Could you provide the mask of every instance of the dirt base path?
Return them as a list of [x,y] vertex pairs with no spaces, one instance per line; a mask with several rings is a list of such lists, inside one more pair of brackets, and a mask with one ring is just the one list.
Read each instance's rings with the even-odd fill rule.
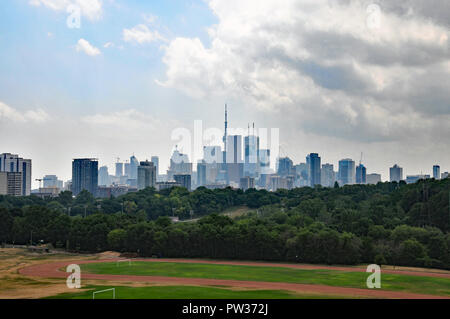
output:
[[[393,299],[450,299],[446,297],[430,295],[380,290],[340,287],[321,285],[272,282],[246,281],[197,278],[164,277],[160,276],[115,275],[98,274],[82,273],[82,280],[95,280],[137,282],[145,282],[151,284],[178,285],[213,286],[225,286],[239,288],[243,288],[273,290],[286,290],[301,293],[309,293],[327,295],[334,295],[350,297],[386,298]],[[104,262],[107,260],[81,260],[79,261],[67,261],[34,265],[22,268],[18,271],[24,275],[51,278],[67,278],[68,273],[59,270],[70,264],[82,264],[100,262]],[[252,265],[278,267],[288,267],[304,269],[324,269],[325,266],[299,265],[241,262],[226,262],[203,260],[171,259],[135,259],[136,261],[157,262],[179,262],[220,264],[241,265]],[[361,268],[343,267],[330,267],[326,269],[331,269],[349,271],[356,271]],[[410,274],[417,272],[396,271],[393,273]],[[428,273],[428,275],[441,275],[450,276],[445,274]],[[124,259],[110,259],[111,262]],[[418,272],[422,277],[425,273]]]

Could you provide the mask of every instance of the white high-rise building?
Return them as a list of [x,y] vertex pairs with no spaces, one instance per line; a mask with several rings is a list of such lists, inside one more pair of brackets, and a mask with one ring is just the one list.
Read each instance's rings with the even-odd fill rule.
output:
[[32,163],[31,159],[24,159],[15,154],[5,153],[0,154],[0,172],[22,173],[21,192],[21,196],[29,196],[31,192],[32,174]]

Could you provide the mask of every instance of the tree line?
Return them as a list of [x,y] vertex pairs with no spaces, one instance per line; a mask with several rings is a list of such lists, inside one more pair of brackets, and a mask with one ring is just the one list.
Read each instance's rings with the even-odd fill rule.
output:
[[[430,267],[450,269],[450,211],[449,207],[450,179],[440,180],[421,180],[415,184],[395,183],[379,183],[375,185],[353,185],[331,188],[299,188],[274,192],[252,189],[245,191],[228,188],[213,190],[201,188],[189,193],[185,188],[174,188],[158,192],[151,188],[110,199],[97,199],[84,190],[75,199],[70,192],[62,192],[57,198],[20,197],[0,196],[0,241],[18,244],[42,242],[73,251],[96,252],[110,249],[144,256],[208,258],[284,261],[311,263],[346,264],[369,263]],[[224,210],[243,205],[253,209],[252,213],[233,219],[219,214]],[[172,222],[170,216],[175,216],[184,222]],[[192,217],[202,217],[196,222],[188,222]]]

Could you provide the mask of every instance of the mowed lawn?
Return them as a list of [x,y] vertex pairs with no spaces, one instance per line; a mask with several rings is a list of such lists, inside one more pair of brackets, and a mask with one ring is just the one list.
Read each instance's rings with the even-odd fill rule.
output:
[[[278,290],[234,290],[223,288],[191,286],[155,286],[141,287],[115,286],[115,298],[118,299],[303,299],[326,298],[343,298],[339,296],[333,296],[309,294],[297,294],[286,291]],[[93,291],[100,291],[114,287],[107,286],[88,286],[82,288],[88,290],[77,293],[65,293],[45,298],[46,299],[93,299]],[[95,294],[95,299],[113,299],[113,293],[111,290]]]
[[[279,267],[251,266],[224,265],[192,263],[160,262],[133,261],[130,265],[124,262],[120,263],[113,262],[82,264],[81,269],[86,272],[101,274],[132,275],[157,276],[235,280],[277,282],[297,283],[359,288],[367,289],[366,282],[369,273],[361,272],[348,272],[332,270],[307,270]],[[381,273],[381,289],[435,295],[450,296],[450,278],[414,276]]]

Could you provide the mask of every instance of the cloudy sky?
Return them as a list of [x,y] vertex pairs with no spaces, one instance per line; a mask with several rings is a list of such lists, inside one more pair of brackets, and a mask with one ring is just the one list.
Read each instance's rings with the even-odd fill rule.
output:
[[110,173],[116,158],[127,159],[133,152],[141,161],[159,154],[162,171],[167,166],[170,153],[177,142],[171,139],[174,128],[193,129],[194,120],[203,120],[204,128],[223,126],[223,105],[228,102],[230,127],[245,127],[249,122],[265,128],[280,128],[281,154],[289,156],[297,163],[304,162],[307,153],[318,152],[324,162],[337,165],[338,160],[349,157],[359,161],[361,154],[369,173],[378,172],[387,180],[389,167],[398,162],[406,174],[431,173],[432,164],[440,164],[442,172],[450,170],[450,2],[437,0],[371,1],[337,0],[227,0],[195,1],[167,0],[163,1],[113,0],[7,0],[0,3],[0,152],[18,153],[33,160],[33,179],[52,173],[65,180],[71,178],[71,159],[75,157],[98,157],[101,165],[110,165]]

